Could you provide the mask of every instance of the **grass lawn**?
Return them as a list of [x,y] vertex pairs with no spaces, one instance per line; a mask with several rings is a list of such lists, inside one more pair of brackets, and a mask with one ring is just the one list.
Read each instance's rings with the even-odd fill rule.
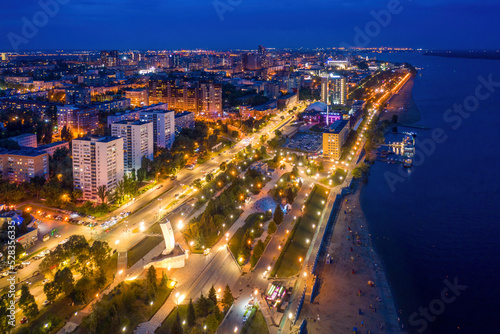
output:
[[229,248],[235,258],[237,258],[241,243],[244,235],[247,230],[254,230],[254,234],[250,233],[253,238],[258,237],[262,235],[263,231],[259,226],[255,227],[256,223],[265,222],[267,217],[265,213],[254,213],[249,215],[245,221],[245,223],[242,227],[238,229],[228,243]]
[[243,327],[241,331],[242,334],[252,334],[256,333],[261,334],[269,334],[269,332],[267,324],[259,308],[254,307],[250,316]]
[[337,168],[334,173],[330,176],[326,178],[319,180],[320,183],[325,185],[326,186],[335,186],[340,185],[345,181],[347,174],[347,173],[344,169],[338,168]]
[[275,275],[279,277],[288,277],[293,276],[299,273],[304,259],[309,248],[316,228],[317,228],[319,219],[328,197],[328,191],[325,187],[316,185],[309,196],[307,203],[302,216],[295,224],[291,234],[270,275]]
[[[116,333],[121,333],[123,327],[133,330],[141,323],[149,320],[165,302],[172,290],[168,288],[169,284],[161,285],[158,280],[158,290],[151,306],[145,293],[145,280],[134,280],[121,283],[100,301],[96,307],[100,310],[97,315],[95,315],[98,326],[97,332]],[[79,334],[88,333],[86,326],[89,322],[88,316],[75,333]],[[113,309],[108,308],[104,305],[113,305]],[[106,324],[108,320],[113,323],[112,325]],[[116,311],[115,315],[112,314]]]
[[[177,310],[178,309],[173,309],[156,332],[157,333],[164,334],[168,334],[172,332],[170,330],[176,318]],[[179,314],[181,321],[185,321],[187,317],[187,313],[188,305],[179,305],[178,310],[179,308]],[[190,331],[186,331],[187,334]]]
[[141,259],[161,242],[164,239],[161,237],[156,237],[148,236],[128,250],[127,257],[127,266],[130,267]]

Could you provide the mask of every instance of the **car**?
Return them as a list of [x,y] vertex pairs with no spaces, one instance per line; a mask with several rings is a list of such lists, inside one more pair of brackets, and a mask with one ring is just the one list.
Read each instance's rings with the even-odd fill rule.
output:
[[60,234],[56,234],[55,237],[60,238],[62,236]]
[[26,266],[30,265],[31,262],[29,261],[24,261],[23,260],[22,265]]
[[20,324],[23,324],[28,322],[28,318],[27,317],[23,317],[20,321]]
[[46,306],[50,304],[50,301],[46,300],[41,304],[44,306]]
[[175,194],[175,198],[179,197],[179,194]]
[[174,175],[169,178],[172,180],[174,180],[178,177]]
[[33,283],[29,281],[25,281],[25,284],[30,285]]
[[42,284],[45,284],[50,282],[50,280],[48,279],[44,279],[42,282]]
[[9,271],[5,271],[0,274],[4,277],[9,276]]

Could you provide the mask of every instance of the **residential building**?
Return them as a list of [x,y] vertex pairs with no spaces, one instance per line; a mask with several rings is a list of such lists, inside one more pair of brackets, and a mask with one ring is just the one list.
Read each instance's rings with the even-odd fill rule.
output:
[[10,140],[16,142],[19,146],[24,147],[29,147],[36,148],[37,146],[37,138],[36,134],[24,134],[20,135],[8,138]]
[[61,149],[65,148],[69,150],[69,142],[63,141],[60,141],[56,142],[44,145],[38,146],[37,150],[43,152],[48,153],[50,157],[51,156],[52,156],[57,149]]
[[323,156],[330,159],[339,160],[341,156],[342,152],[342,148],[347,138],[348,132],[349,132],[348,121],[343,120],[339,120],[329,126],[327,130],[323,134]]
[[142,158],[146,157],[151,160],[153,159],[154,150],[153,143],[153,122],[146,122],[140,121],[126,120],[124,121],[116,122],[111,125],[111,132],[112,136],[123,138],[124,170],[125,173],[129,173],[133,170],[137,171],[141,166]]
[[28,182],[36,176],[42,177],[48,180],[49,172],[49,158],[47,153],[38,151],[39,150],[28,148],[23,148],[19,150],[6,150],[4,149],[0,150],[0,175],[1,179],[8,180],[11,182],[19,183]]
[[140,120],[140,113],[143,112],[153,110],[168,110],[168,104],[164,103],[159,103],[139,108],[137,108],[123,112],[117,113],[113,115],[109,115],[107,118],[107,124],[109,128],[113,123],[125,120]]
[[91,103],[91,93],[90,88],[87,88],[75,86],[76,87],[66,88],[65,91],[65,104],[70,105],[86,105]]
[[72,143],[73,169],[74,188],[83,191],[83,200],[100,201],[97,190],[101,186],[106,186],[106,190],[113,194],[119,182],[123,179],[124,171],[124,158],[123,145],[124,139],[111,136],[99,137],[101,136],[90,135],[90,136],[74,139]]
[[142,111],[140,114],[140,121],[153,122],[153,140],[155,151],[160,147],[170,149],[175,139],[175,112],[170,110],[151,110],[149,111]]
[[64,126],[68,127],[73,133],[75,137],[80,136],[87,134],[93,133],[98,127],[98,111],[94,108],[78,107],[74,105],[65,105],[63,106],[58,106],[57,116],[58,130],[61,131]]
[[194,113],[186,111],[175,114],[175,133],[177,136],[181,132],[183,128],[187,128],[194,129],[195,125],[195,120]]
[[108,111],[108,112],[112,110],[124,110],[130,108],[131,104],[131,100],[127,98],[118,98],[120,99],[109,100],[111,101],[96,102],[91,105],[91,106],[95,108],[99,111]]
[[134,89],[126,90],[125,93],[125,97],[130,100],[130,105],[133,107],[139,107],[148,106],[149,104],[149,95],[148,90],[144,88],[145,89]]

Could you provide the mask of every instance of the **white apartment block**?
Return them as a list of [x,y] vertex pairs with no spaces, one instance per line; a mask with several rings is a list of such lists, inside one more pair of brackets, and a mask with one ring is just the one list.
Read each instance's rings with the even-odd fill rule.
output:
[[123,179],[124,169],[123,138],[109,136],[101,137],[94,135],[81,138],[74,139],[72,144],[74,188],[83,190],[83,200],[99,201],[97,190],[99,186],[106,185],[107,190],[112,193],[116,188],[119,181]]
[[125,121],[113,123],[111,126],[111,136],[123,138],[124,169],[125,173],[130,173],[134,168],[136,172],[141,166],[142,157],[146,157],[152,161],[154,155],[153,138],[153,122],[131,121]]
[[37,148],[37,138],[36,134],[23,134],[17,136],[8,138],[8,139],[16,142],[22,147],[28,147]]
[[140,113],[140,121],[153,122],[153,139],[155,150],[159,147],[170,149],[174,142],[175,138],[175,112],[170,110],[151,110],[149,111],[145,111]]

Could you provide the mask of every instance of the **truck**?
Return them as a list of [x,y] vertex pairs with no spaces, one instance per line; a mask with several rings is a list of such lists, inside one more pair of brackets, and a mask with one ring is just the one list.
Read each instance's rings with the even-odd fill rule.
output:
[[50,238],[50,234],[47,234],[43,236],[43,242],[48,241]]

